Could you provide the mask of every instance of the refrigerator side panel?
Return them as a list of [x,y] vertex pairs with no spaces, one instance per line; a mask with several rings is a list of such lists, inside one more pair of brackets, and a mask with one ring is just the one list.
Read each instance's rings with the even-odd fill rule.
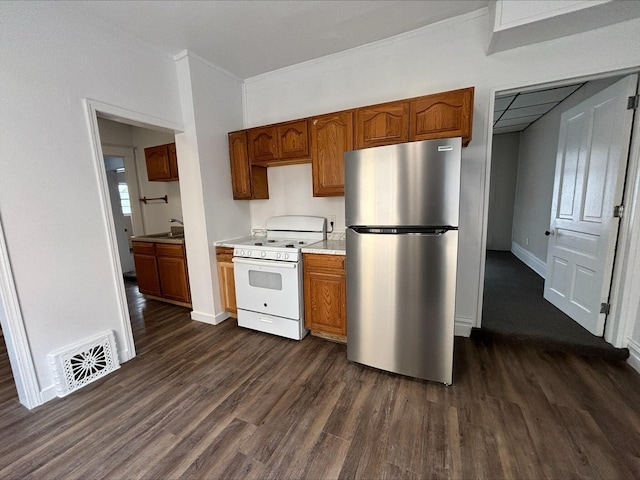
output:
[[345,152],[345,217],[347,226],[436,225],[458,226],[461,158],[461,138],[414,142]]
[[458,232],[452,231],[439,235],[395,235],[363,234],[347,229],[347,313],[348,335],[347,352],[349,360],[400,374],[448,384],[452,383],[455,299]]

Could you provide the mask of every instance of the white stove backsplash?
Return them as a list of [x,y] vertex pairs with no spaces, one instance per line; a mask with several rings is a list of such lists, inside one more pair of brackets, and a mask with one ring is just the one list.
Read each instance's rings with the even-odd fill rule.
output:
[[327,239],[330,240],[345,240],[346,236],[345,232],[343,230],[342,232],[338,231],[339,232],[332,232],[327,234]]

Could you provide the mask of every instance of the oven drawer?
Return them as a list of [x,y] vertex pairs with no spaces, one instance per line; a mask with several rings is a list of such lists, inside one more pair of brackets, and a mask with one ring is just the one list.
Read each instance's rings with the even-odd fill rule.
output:
[[242,327],[263,332],[297,340],[304,338],[308,332],[304,325],[304,321],[285,318],[249,311],[238,309],[238,325]]
[[269,261],[233,257],[237,308],[265,314],[294,319],[301,319],[303,314],[302,291],[302,271],[301,264],[294,262]]

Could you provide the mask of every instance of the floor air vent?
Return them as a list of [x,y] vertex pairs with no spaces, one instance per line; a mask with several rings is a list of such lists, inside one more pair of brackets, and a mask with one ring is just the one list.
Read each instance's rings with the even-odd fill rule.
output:
[[120,367],[118,359],[114,335],[111,331],[82,341],[70,346],[64,347],[49,354],[51,364],[58,397],[62,397],[102,377]]

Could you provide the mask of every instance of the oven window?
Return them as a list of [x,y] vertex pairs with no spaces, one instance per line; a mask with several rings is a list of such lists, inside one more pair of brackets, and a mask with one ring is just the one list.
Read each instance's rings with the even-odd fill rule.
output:
[[267,272],[254,270],[249,270],[249,282],[250,286],[274,290],[282,290],[282,278],[281,274],[271,272]]

